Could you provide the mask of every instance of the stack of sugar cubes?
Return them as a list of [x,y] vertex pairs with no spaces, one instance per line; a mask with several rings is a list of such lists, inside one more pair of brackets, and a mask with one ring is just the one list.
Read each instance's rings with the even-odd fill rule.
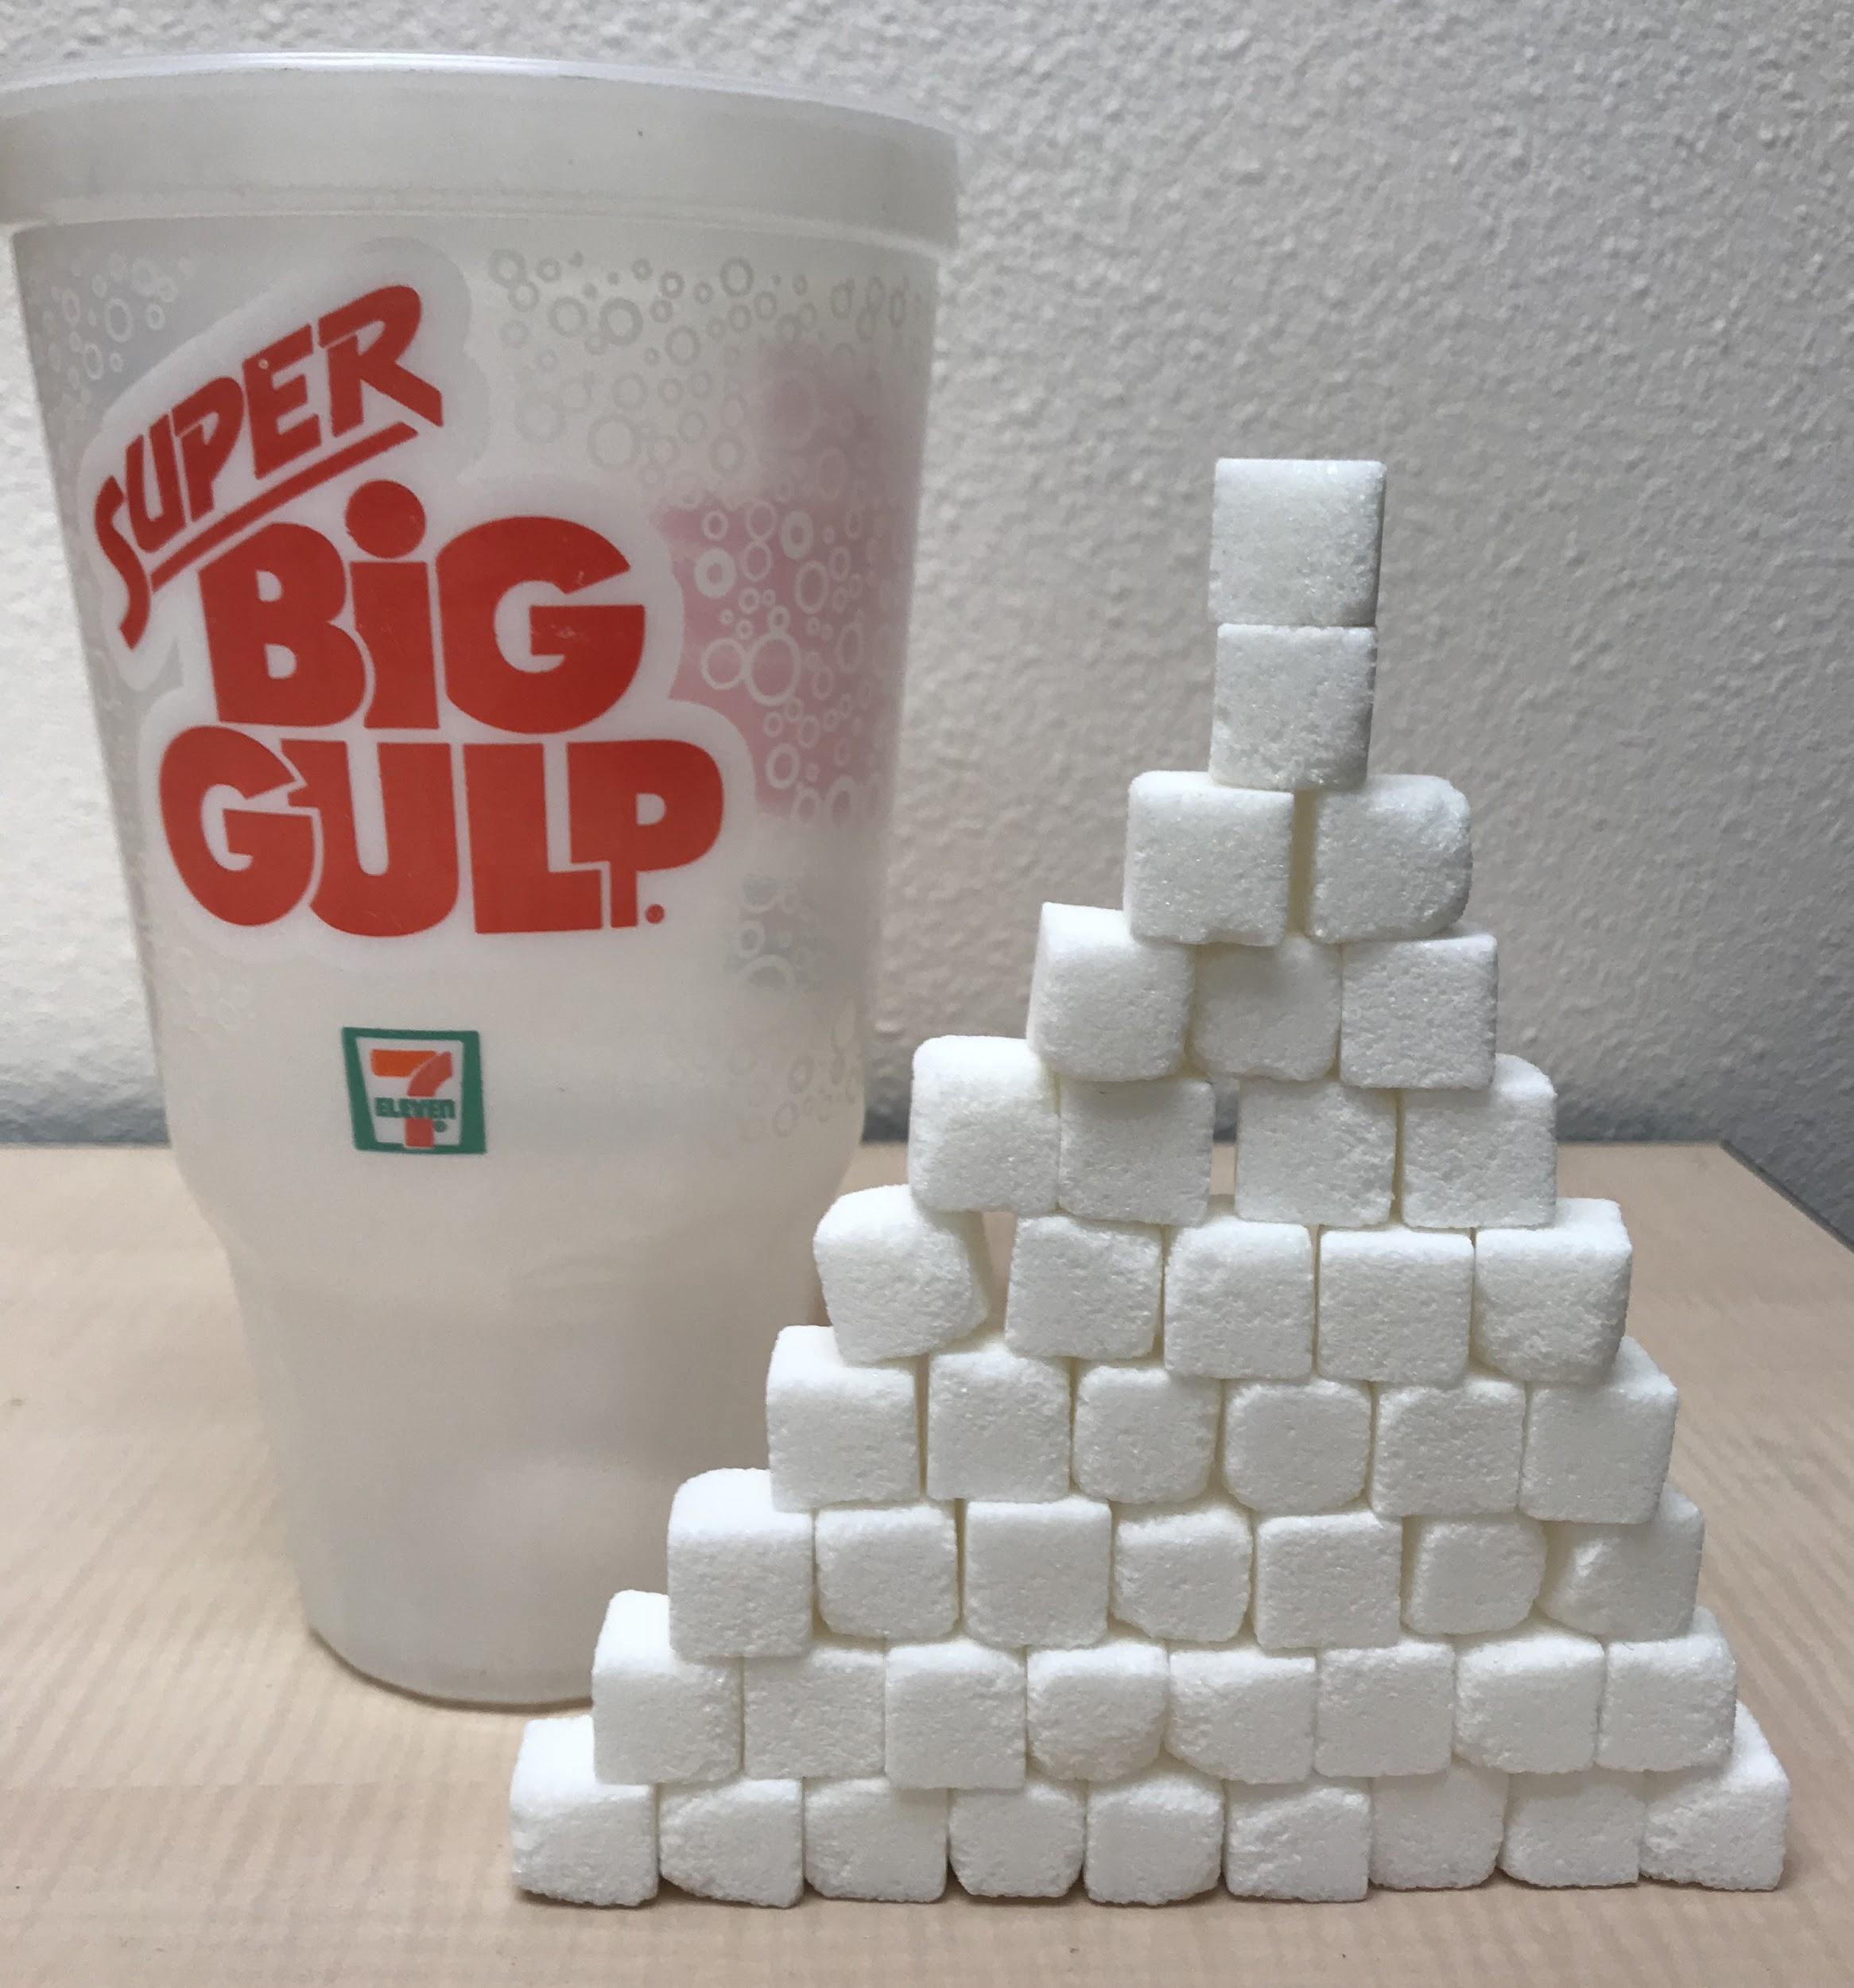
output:
[[[1614,1204],[1557,1197],[1553,1086],[1530,1063],[1495,1052],[1495,940],[1468,923],[1468,805],[1440,778],[1368,775],[1383,468],[1371,463],[1225,461],[1216,470],[1211,604],[1219,625],[1209,771],[1144,774],[1131,785],[1123,909],[1044,907],[1025,1039],[944,1037],[917,1055],[907,1184],[846,1194],[819,1225],[815,1252],[830,1324],[783,1331],[767,1376],[770,1469],[711,1471],[681,1487],[668,1527],[667,1594],[620,1594],[598,1641],[590,1714],[529,1727],[511,1791],[515,1876],[529,1890],[590,1903],[640,1903],[663,1881],[711,1897],[789,1905],[801,1895],[931,1901],[952,1873],[970,1893],[1162,1903],[1224,1885],[1237,1896],[1348,1901],[1370,1887],[1467,1887],[1500,1870],[1537,1885],[1774,1885],[1782,1864],[1788,1784],[1737,1691],[1733,1653],[1697,1594],[1702,1515],[1667,1479],[1677,1389],[1625,1329],[1631,1244]],[[1215,1081],[1239,1093],[1234,1204],[1210,1199]],[[1007,1290],[994,1289],[980,1211],[1018,1217]]]

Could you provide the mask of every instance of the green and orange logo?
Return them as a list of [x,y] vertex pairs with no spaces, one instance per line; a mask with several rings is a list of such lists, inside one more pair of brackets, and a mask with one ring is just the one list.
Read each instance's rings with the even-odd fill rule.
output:
[[342,1031],[347,1089],[355,1147],[362,1151],[421,1154],[481,1154],[486,1150],[479,1036],[473,1031],[456,1031],[347,1028]]

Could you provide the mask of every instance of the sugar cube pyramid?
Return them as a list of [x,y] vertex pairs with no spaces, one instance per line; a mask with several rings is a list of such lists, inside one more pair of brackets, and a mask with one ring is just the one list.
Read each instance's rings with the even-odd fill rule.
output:
[[[619,1594],[594,1657],[591,1715],[531,1725],[510,1789],[514,1877],[529,1892],[590,1905],[642,1904],[663,1881],[713,1899],[786,1906],[802,1895],[926,1901],[953,1878],[973,1895],[1166,1903],[1222,1885],[1236,1897],[1355,1901],[1376,1887],[1620,1885],[1645,1877],[1724,1889],[1767,1889],[1782,1871],[1788,1781],[1748,1710],[1724,1631],[1696,1598],[1704,1520],[1667,1478],[1678,1392],[1627,1328],[1631,1248],[1619,1209],[1557,1194],[1555,1091],[1544,1073],[1495,1049],[1496,941],[1464,921],[1472,869],[1468,803],[1441,779],[1367,773],[1383,468],[1367,462],[1229,461],[1216,468],[1210,596],[1217,630],[1208,771],[1154,771],[1131,784],[1123,907],[1045,906],[1023,1038],[937,1038],[917,1054],[907,1183],[844,1195],[816,1233],[828,1326],[794,1323],[779,1336],[767,1378],[768,1469],[710,1471],[681,1488],[669,1520],[667,1595]],[[1233,1201],[1211,1198],[1214,1083],[1235,1083],[1239,1105]],[[1018,1218],[1008,1283],[995,1285],[980,1217]]]

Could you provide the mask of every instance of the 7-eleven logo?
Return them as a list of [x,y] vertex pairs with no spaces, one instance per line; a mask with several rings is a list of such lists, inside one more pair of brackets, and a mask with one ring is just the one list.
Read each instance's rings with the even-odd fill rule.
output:
[[347,1088],[355,1147],[363,1151],[424,1154],[482,1153],[485,1149],[479,1039],[477,1032],[349,1028],[342,1031]]

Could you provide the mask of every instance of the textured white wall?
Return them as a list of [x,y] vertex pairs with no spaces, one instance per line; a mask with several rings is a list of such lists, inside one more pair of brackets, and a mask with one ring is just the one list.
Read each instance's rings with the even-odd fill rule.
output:
[[[9,64],[138,47],[401,45],[665,61],[900,94],[967,134],[964,242],[947,282],[871,1104],[898,1116],[911,1046],[926,1033],[1018,1027],[1041,899],[1112,900],[1126,779],[1145,766],[1201,763],[1210,649],[1201,604],[1208,470],[1216,453],[1380,455],[1391,464],[1376,763],[1453,776],[1476,808],[1477,915],[1502,934],[1505,1040],[1558,1077],[1571,1131],[1729,1138],[1831,1219],[1854,1225],[1854,709],[1848,650],[1854,460],[1848,369],[1854,309],[1854,45],[1843,0],[1506,0],[1316,1],[686,0],[617,11],[582,0],[485,4],[66,4],[56,13],[2,0],[0,50]],[[134,1134],[154,1123],[150,1070],[14,323],[0,349],[0,1130],[29,1136]]]

